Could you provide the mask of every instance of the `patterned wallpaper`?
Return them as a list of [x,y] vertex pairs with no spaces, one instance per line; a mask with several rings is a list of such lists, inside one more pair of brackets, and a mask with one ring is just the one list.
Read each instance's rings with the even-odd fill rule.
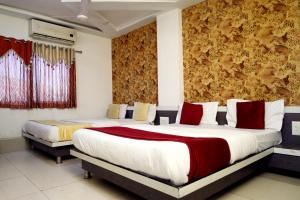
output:
[[224,105],[227,99],[233,97],[237,98],[273,100],[280,98],[284,98],[287,105],[300,105],[300,35],[299,20],[300,20],[298,0],[207,0],[199,4],[183,10],[184,75],[185,100],[193,102],[203,101],[218,100]]
[[151,103],[157,103],[158,99],[157,78],[157,50],[156,27],[156,21],[150,24],[112,40],[112,62],[113,84],[113,103],[128,103],[132,105],[136,101]]

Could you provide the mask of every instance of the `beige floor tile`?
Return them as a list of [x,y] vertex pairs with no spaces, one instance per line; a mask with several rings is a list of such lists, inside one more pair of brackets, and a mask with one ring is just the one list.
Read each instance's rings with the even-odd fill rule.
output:
[[0,195],[7,199],[13,199],[24,196],[25,195],[33,193],[38,192],[38,189],[29,181],[24,177],[15,177],[17,178],[13,178],[2,181],[0,181]]
[[75,161],[71,161],[68,165],[69,161],[65,161],[65,163],[61,165],[57,165],[56,163],[37,153],[32,152],[28,151],[29,152],[17,152],[5,154],[5,156],[11,163],[37,186],[40,190],[44,190],[68,184],[77,181],[81,180],[83,172],[80,166],[79,160]]
[[93,200],[115,200],[119,199],[126,200],[135,200],[140,199],[134,195],[130,195],[127,191],[121,189],[106,182],[101,181],[93,179],[89,180],[85,180],[59,187],[44,191],[44,192],[50,200],[80,200],[84,199]]
[[220,195],[210,198],[210,200],[249,200],[248,198],[242,197],[235,194],[232,194],[228,192],[226,193],[225,193],[221,195]]
[[[47,200],[45,199],[55,200],[137,200],[141,198],[108,182],[99,180],[95,178],[88,180],[82,179],[83,171],[81,168],[80,160],[76,159],[68,160],[58,166],[51,158],[43,154],[32,151],[21,151],[0,155],[0,200]],[[225,200],[279,200],[288,199],[286,200],[300,199],[300,179],[269,173],[264,173],[244,182],[232,189],[216,196],[210,199]]]
[[270,179],[262,176],[258,176],[251,179],[239,186],[230,191],[230,192],[239,196],[251,199],[260,200],[270,200],[268,199],[277,200],[281,200],[285,199],[292,200],[299,200],[300,198],[300,186],[289,184],[275,180]]
[[262,177],[272,180],[282,182],[289,184],[296,185],[296,186],[300,186],[300,179],[295,177],[286,176],[278,174],[270,173],[265,173],[261,174]]
[[47,200],[46,196],[41,192],[36,192],[38,193],[34,193],[20,197],[16,199],[13,200]]
[[0,157],[0,181],[5,180],[11,178],[18,177],[22,176],[22,175],[13,165],[9,163],[7,159],[4,157]]

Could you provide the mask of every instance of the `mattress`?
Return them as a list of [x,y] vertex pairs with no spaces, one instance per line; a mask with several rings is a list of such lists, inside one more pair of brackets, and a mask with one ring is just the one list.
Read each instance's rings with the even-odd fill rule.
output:
[[[82,129],[75,132],[73,136],[73,142],[76,148],[89,155],[95,157],[108,161],[108,162],[162,179],[168,180],[175,185],[181,185],[187,183],[190,166],[190,159],[188,147],[184,143],[165,141],[152,141],[138,140],[120,137],[86,129]],[[152,125],[126,125],[126,127],[168,134],[195,137],[215,137],[225,139],[228,143],[231,155],[231,164],[252,154],[257,153],[281,142],[281,133],[270,129],[264,130],[242,129],[231,128],[224,126],[203,126],[173,125],[150,126]]]
[[[58,133],[58,128],[55,126],[47,125],[39,123],[35,121],[27,121],[22,129],[26,132],[32,135],[37,138],[45,140],[51,142],[60,142],[59,136]],[[82,123],[88,123],[92,125],[92,127],[102,127],[117,126],[133,124],[146,124],[149,122],[143,121],[136,121],[132,119],[109,119],[106,118],[102,119],[91,119],[81,120],[77,119],[73,120],[65,120],[63,121]]]

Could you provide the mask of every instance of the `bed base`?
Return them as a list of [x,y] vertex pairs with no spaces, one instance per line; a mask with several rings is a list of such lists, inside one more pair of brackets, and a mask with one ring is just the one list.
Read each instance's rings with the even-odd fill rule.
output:
[[71,150],[71,155],[80,158],[82,161],[82,168],[84,169],[87,176],[91,173],[96,177],[109,181],[146,199],[153,200],[173,200],[177,199],[184,200],[205,199],[236,183],[252,174],[266,170],[268,161],[270,156],[273,152],[273,147],[260,153],[254,155],[236,163],[226,168],[199,180],[180,187],[171,185],[135,172],[112,164],[107,162],[90,156],[75,149]]
[[25,132],[23,132],[23,135],[29,142],[31,149],[37,149],[47,153],[48,154],[54,156],[56,159],[56,163],[59,164],[63,162],[63,157],[70,157],[70,149],[74,148],[73,145],[72,141],[55,142],[51,142],[47,141],[37,138],[30,134]]

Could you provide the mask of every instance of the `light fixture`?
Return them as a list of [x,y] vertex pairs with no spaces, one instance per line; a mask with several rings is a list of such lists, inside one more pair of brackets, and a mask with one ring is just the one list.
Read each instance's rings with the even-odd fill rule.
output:
[[88,16],[82,13],[81,13],[77,15],[77,17],[79,20],[83,20],[83,21],[88,19]]
[[80,12],[77,16],[77,19],[84,21],[88,19],[87,12],[88,14],[88,8],[89,0],[81,0],[80,8]]

